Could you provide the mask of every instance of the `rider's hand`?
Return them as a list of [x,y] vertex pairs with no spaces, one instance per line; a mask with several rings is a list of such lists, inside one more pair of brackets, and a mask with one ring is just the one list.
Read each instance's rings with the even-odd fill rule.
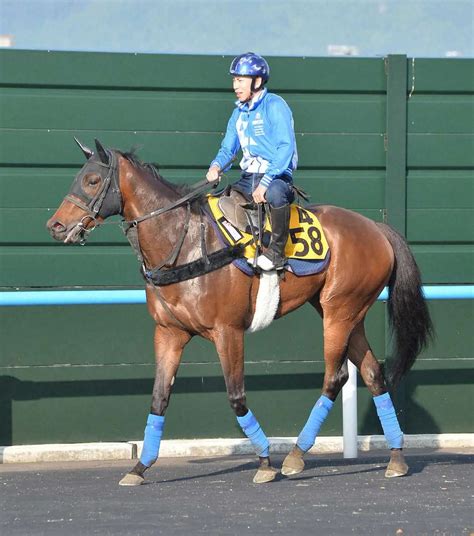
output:
[[267,189],[267,187],[260,184],[255,190],[252,195],[255,202],[258,203],[264,203],[265,201],[265,196]]
[[214,165],[210,167],[206,175],[206,177],[207,181],[212,182],[217,181],[215,180],[220,180],[220,173],[221,171],[219,167]]

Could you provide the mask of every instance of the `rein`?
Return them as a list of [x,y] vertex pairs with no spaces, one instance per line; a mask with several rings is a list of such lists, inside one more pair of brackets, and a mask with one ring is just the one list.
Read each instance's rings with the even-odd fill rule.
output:
[[130,227],[135,226],[142,222],[173,210],[200,197],[209,187],[209,186],[216,187],[218,183],[216,180],[213,184],[206,180],[202,180],[190,187],[191,191],[184,196],[175,201],[166,207],[155,210],[147,214],[131,220],[123,220],[122,224]]
[[[124,220],[121,225],[133,226],[137,226],[138,223],[160,215],[179,207],[198,198],[211,186],[214,188],[218,185],[221,177],[224,172],[232,163],[235,157],[232,157],[222,168],[218,179],[212,182],[204,179],[190,186],[190,191],[184,196],[167,206],[129,221]],[[151,172],[155,178],[159,180],[160,177],[156,169],[153,165],[147,164],[146,166]]]
[[[65,199],[87,213],[69,232],[67,239],[78,235],[82,235],[81,245],[85,243],[87,235],[100,225],[111,224],[120,225],[138,259],[141,264],[141,271],[146,281],[156,287],[170,284],[190,279],[218,269],[228,264],[242,255],[242,248],[234,246],[225,248],[208,255],[205,240],[205,225],[203,220],[202,207],[200,207],[200,243],[202,256],[198,259],[180,266],[174,267],[188,233],[191,217],[191,203],[197,200],[211,187],[216,187],[220,178],[212,182],[202,180],[189,187],[188,193],[166,206],[130,220],[114,221],[98,221],[97,216],[104,219],[113,214],[122,213],[123,209],[123,201],[118,180],[118,158],[114,151],[106,150],[110,163],[95,162],[95,164],[107,169],[107,174],[99,191],[95,196],[84,201],[75,196],[74,186]],[[138,238],[138,225],[143,222],[167,213],[186,205],[186,216],[182,230],[176,243],[168,257],[156,267],[150,268],[146,267],[142,254]],[[149,164],[145,164],[146,168],[152,173],[157,180],[161,179],[155,167]],[[92,222],[93,227],[85,227]],[[231,161],[224,168],[228,167]]]

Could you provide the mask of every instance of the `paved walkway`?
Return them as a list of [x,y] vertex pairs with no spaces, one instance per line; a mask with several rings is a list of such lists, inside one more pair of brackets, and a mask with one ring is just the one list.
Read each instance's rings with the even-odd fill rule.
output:
[[[472,491],[474,452],[460,449],[456,451],[413,451],[406,454],[411,470],[407,477],[395,479],[384,479],[387,453],[365,453],[356,461],[344,461],[340,455],[309,456],[306,469],[302,474],[263,485],[253,485],[252,479],[256,466],[255,458],[247,457],[161,459],[147,474],[146,484],[136,488],[118,487],[118,481],[131,466],[130,462],[89,462],[0,465],[0,536],[79,535],[215,535],[353,535],[472,535],[474,528],[472,502]],[[281,466],[282,456],[274,458],[275,465]]]

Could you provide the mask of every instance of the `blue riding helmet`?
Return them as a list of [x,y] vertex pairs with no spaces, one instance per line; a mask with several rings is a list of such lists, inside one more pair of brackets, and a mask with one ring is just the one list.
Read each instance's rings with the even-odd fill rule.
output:
[[250,76],[261,77],[264,83],[268,81],[270,73],[270,69],[266,60],[261,56],[252,52],[248,52],[235,57],[230,66],[230,74],[234,76]]

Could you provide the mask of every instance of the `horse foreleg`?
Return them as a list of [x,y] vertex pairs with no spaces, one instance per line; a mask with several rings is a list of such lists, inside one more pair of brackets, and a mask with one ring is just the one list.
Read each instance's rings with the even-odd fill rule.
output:
[[251,411],[247,408],[244,381],[244,337],[243,330],[228,328],[219,332],[215,340],[215,344],[221,362],[230,404],[236,416],[238,423],[245,434],[249,438],[259,457],[259,467],[253,479],[253,483],[262,483],[269,482],[275,479],[277,472],[271,465],[269,454],[269,442],[258,421]]
[[135,486],[142,484],[144,480],[144,472],[155,463],[158,457],[165,417],[164,417],[169,401],[176,374],[184,347],[191,337],[187,332],[174,328],[165,328],[157,325],[155,332],[155,345],[156,367],[151,407],[147,420],[142,451],[139,462],[135,466],[119,483],[120,485]]
[[405,461],[402,451],[403,441],[403,435],[395,411],[392,401],[386,387],[381,367],[374,355],[366,338],[363,321],[355,328],[351,337],[348,352],[350,360],[356,365],[367,387],[372,395],[383,430],[389,447],[391,451],[391,457],[385,475],[386,477],[390,478],[407,475],[408,470],[408,466]]
[[320,397],[316,402],[305,425],[300,434],[295,445],[283,462],[282,473],[287,476],[301,473],[304,468],[304,455],[313,445],[323,423],[326,419],[341,389],[348,377],[346,355],[349,337],[353,327],[352,322],[332,321],[324,317],[324,349],[325,371],[322,393]]

